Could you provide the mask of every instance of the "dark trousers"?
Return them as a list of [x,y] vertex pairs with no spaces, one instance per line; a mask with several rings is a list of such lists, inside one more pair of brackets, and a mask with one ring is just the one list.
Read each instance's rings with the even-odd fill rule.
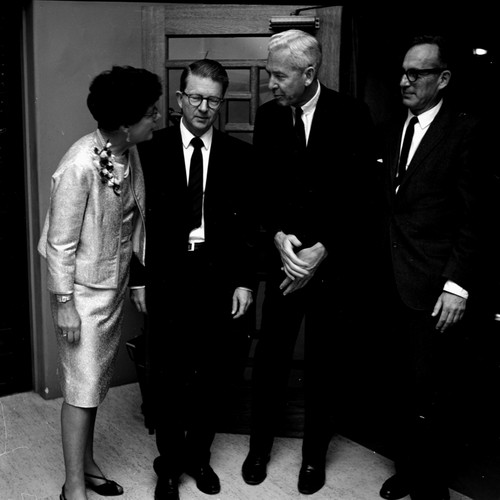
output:
[[438,317],[431,317],[431,310],[413,310],[404,304],[393,286],[385,315],[386,327],[381,346],[381,370],[385,371],[385,397],[381,398],[383,410],[387,416],[386,427],[397,471],[409,477],[413,485],[424,488],[446,483],[452,464],[452,450],[459,430],[457,415],[460,411],[456,398],[463,384],[465,374],[464,339],[463,325],[459,323],[444,333],[435,330]]
[[329,288],[322,280],[315,277],[302,289],[284,297],[278,285],[284,278],[284,273],[277,276],[270,276],[266,284],[261,330],[255,353],[253,373],[252,421],[250,443],[250,451],[262,454],[270,453],[274,438],[284,415],[288,382],[294,350],[302,320],[305,318],[305,347],[304,360],[305,418],[302,454],[305,461],[316,463],[324,463],[328,447],[333,431],[331,416],[335,390],[334,372],[336,353],[334,346],[337,333],[334,329],[336,304],[329,292]]
[[234,321],[231,316],[232,291],[224,290],[211,274],[204,250],[187,254],[182,279],[173,281],[169,279],[148,291],[148,310],[152,349],[153,399],[154,422],[161,471],[168,474],[181,474],[186,464],[192,465],[207,464],[210,459],[210,449],[215,435],[218,415],[227,381],[227,369],[231,362],[230,329]]

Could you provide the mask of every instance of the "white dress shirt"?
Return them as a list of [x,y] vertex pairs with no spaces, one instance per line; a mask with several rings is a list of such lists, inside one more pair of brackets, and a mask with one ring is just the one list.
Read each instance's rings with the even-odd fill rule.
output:
[[[310,133],[313,118],[320,93],[321,86],[318,81],[317,90],[315,94],[308,102],[301,106],[302,112],[301,119],[303,120],[306,140],[306,144],[307,146]],[[293,118],[295,124],[295,107],[292,106]]]
[[[194,147],[190,144],[194,136],[185,126],[181,119],[180,128],[183,147],[184,159],[186,174],[186,181],[188,184],[189,178],[191,157],[192,157]],[[203,191],[205,191],[206,180],[207,178],[208,164],[213,134],[213,128],[212,127],[199,138],[203,141],[204,146],[201,148],[203,160]],[[194,229],[190,232],[189,239],[189,243],[197,243],[205,241],[204,203],[204,195],[203,193],[202,214],[202,222],[200,227]]]

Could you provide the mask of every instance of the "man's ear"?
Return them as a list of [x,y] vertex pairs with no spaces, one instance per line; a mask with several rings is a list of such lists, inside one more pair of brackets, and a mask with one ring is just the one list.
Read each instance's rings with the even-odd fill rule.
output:
[[451,78],[451,71],[447,69],[444,69],[439,78],[439,89],[441,90],[445,88],[449,83]]
[[181,111],[182,111],[183,105],[183,93],[180,91],[176,91],[176,97],[177,103]]
[[311,85],[314,80],[316,73],[316,69],[312,66],[310,66],[305,69],[303,73],[304,77],[304,84],[307,88],[307,86]]

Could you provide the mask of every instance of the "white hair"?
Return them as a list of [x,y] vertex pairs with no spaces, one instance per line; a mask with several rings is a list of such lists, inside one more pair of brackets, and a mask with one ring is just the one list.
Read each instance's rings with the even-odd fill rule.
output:
[[290,55],[290,61],[295,69],[303,70],[311,65],[317,73],[321,65],[322,57],[322,50],[321,45],[315,37],[303,31],[295,29],[289,30],[274,34],[269,41],[268,48],[269,52],[284,50],[288,50]]

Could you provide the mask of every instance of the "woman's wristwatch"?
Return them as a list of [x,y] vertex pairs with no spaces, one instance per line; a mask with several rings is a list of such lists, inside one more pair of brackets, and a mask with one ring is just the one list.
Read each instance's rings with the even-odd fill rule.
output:
[[73,295],[71,294],[56,294],[56,301],[59,303],[65,303],[73,299]]

